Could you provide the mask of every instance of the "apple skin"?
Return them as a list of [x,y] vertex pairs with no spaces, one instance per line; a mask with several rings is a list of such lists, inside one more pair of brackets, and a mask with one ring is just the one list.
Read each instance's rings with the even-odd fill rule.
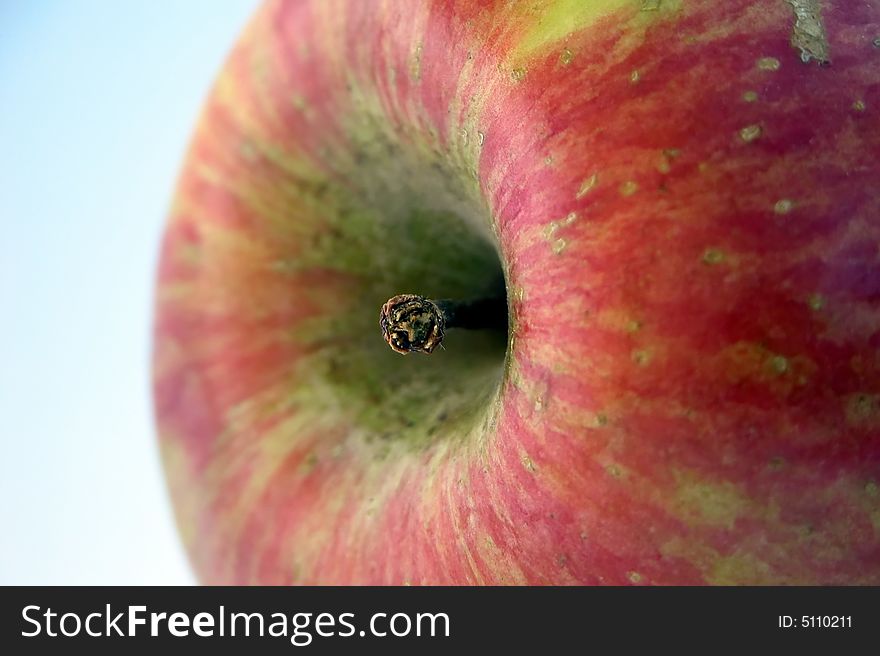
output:
[[[535,2],[270,1],[253,17],[208,98],[184,166],[162,246],[155,317],[154,388],[160,446],[180,530],[198,577],[207,584],[880,584],[880,46],[880,6],[856,0],[818,2],[830,64],[808,59],[794,42],[796,8],[812,4],[779,0]],[[397,293],[468,295],[491,268],[484,244],[497,246],[510,300],[509,341],[498,349],[487,336],[470,335],[429,357],[390,353],[375,324],[380,304]]]

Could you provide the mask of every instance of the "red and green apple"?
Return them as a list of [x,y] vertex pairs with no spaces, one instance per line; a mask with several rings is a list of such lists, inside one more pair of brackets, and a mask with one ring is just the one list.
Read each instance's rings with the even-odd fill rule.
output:
[[[247,27],[216,81],[196,129],[171,209],[158,270],[153,369],[159,442],[180,531],[198,577],[205,583],[349,584],[880,584],[880,5],[862,0],[375,0],[273,1],[262,7]],[[376,318],[385,301],[402,293],[442,299],[488,299],[502,291],[501,330],[451,330],[432,355],[394,353],[383,340]]]

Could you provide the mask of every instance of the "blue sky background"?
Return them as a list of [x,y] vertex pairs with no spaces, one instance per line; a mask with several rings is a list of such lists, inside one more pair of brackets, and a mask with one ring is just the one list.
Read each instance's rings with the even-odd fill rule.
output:
[[179,166],[202,101],[233,40],[257,4],[255,0],[117,3],[108,1],[1,0],[0,11],[0,345],[0,584],[182,584],[194,582],[175,532],[155,444],[149,382],[150,330],[153,280],[159,237]]

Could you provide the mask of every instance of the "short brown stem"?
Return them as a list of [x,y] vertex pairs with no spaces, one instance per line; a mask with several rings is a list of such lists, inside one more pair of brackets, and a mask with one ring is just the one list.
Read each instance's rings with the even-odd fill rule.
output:
[[450,299],[433,299],[411,294],[393,296],[382,307],[380,314],[380,324],[384,339],[394,351],[403,354],[418,352],[429,354],[442,343],[446,330],[452,328],[502,330],[507,330],[507,310],[506,301],[502,296],[462,301]]

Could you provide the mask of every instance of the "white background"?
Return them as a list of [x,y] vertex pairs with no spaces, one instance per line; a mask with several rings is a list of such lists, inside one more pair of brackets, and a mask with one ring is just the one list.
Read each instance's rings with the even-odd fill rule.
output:
[[116,3],[109,1],[4,1],[0,2],[0,441],[0,584],[186,584],[194,582],[176,534],[157,455],[150,392],[149,365],[153,278],[159,238],[180,162],[203,99],[232,42],[254,8],[257,0]]

